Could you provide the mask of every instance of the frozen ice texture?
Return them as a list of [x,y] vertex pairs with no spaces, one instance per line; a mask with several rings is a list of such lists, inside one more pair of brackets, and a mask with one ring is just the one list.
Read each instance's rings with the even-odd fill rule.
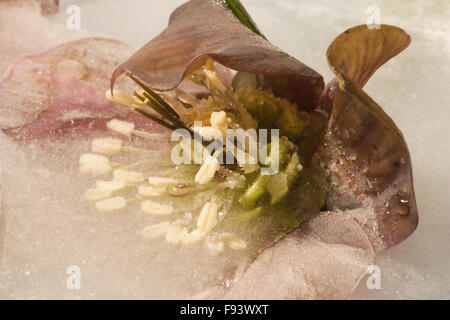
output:
[[224,298],[230,299],[343,299],[352,291],[369,265],[373,265],[375,258],[375,253],[370,241],[358,223],[347,213],[329,212],[318,215],[303,223],[299,229],[289,234],[282,240],[263,252],[239,281],[225,294]]
[[[413,160],[416,192],[421,220],[417,232],[404,243],[387,251],[376,259],[382,271],[382,290],[368,291],[363,280],[352,298],[449,298],[449,273],[450,259],[447,248],[450,223],[447,213],[450,209],[447,193],[450,187],[448,168],[450,157],[447,146],[449,119],[447,86],[450,74],[449,60],[450,40],[447,18],[450,13],[449,1],[400,1],[396,3],[385,1],[318,1],[307,3],[296,1],[243,0],[245,5],[267,37],[275,44],[323,74],[329,81],[332,77],[325,61],[325,51],[329,44],[340,32],[353,25],[366,23],[368,5],[380,6],[382,22],[402,27],[412,35],[413,43],[402,55],[390,62],[374,75],[365,89],[386,111],[402,130],[409,145]],[[73,191],[81,192],[81,180],[62,182],[51,169],[63,169],[75,174],[76,168],[66,165],[61,168],[61,160],[76,164],[75,153],[84,151],[89,148],[87,140],[74,147],[63,143],[32,144],[25,148],[2,139],[2,201],[20,208],[17,215],[8,217],[8,208],[4,206],[0,221],[0,238],[2,242],[0,296],[9,298],[94,297],[147,297],[143,294],[152,283],[138,275],[142,270],[142,263],[146,261],[133,246],[118,244],[118,236],[132,244],[138,238],[124,230],[142,226],[139,221],[132,221],[120,215],[105,214],[98,223],[89,206],[77,214],[69,210],[64,210],[52,200],[52,192],[66,192],[68,183],[73,183]],[[101,0],[86,2],[79,1],[83,14],[82,27],[120,39],[137,47],[142,45],[161,31],[166,25],[170,12],[184,1],[137,1],[131,5],[129,1],[117,1],[105,8]],[[46,45],[22,41],[12,43],[11,50],[1,48],[3,56],[15,58],[25,49],[25,53],[31,53],[59,43],[60,39]],[[83,284],[85,291],[70,291],[65,287],[67,265],[79,265],[83,271]],[[64,27],[67,16],[65,8],[76,1],[61,1],[61,12],[53,19]],[[121,250],[109,250],[99,257],[96,249],[106,243],[117,245]],[[41,35],[42,30],[36,23],[30,31],[30,39],[36,39],[35,32]],[[90,290],[97,285],[105,282],[110,285],[104,291]],[[149,250],[152,263],[163,257],[157,252]],[[141,13],[144,7],[154,13],[155,19],[150,19]],[[7,67],[6,59],[0,62],[1,71]],[[108,253],[118,254],[117,259],[109,260]],[[9,191],[3,188],[7,179],[11,184]],[[300,267],[297,259],[291,259],[293,267]],[[0,25],[6,19],[0,10]],[[41,193],[33,192],[35,187],[42,188]],[[91,222],[93,227],[86,227],[85,222]],[[23,206],[27,203],[33,203],[31,208]],[[31,26],[36,18],[29,17]],[[21,26],[14,30],[20,35]],[[11,268],[4,269],[6,261]],[[100,272],[97,265],[105,266]],[[94,136],[102,132],[93,131]],[[0,28],[0,35],[6,29]],[[35,159],[45,159],[44,163]],[[75,232],[67,234],[63,230]],[[131,288],[123,293],[123,288]]]
[[448,299],[450,295],[450,258],[447,247],[450,240],[450,226],[448,192],[450,185],[448,139],[450,135],[450,97],[447,92],[450,78],[450,29],[447,18],[450,14],[450,3],[444,0],[431,2],[422,0],[393,2],[384,0],[369,1],[323,0],[311,2],[292,0],[281,1],[263,0],[243,0],[246,7],[268,39],[323,75],[327,82],[332,79],[332,74],[326,63],[325,54],[328,46],[334,38],[347,28],[366,23],[369,16],[365,10],[373,4],[381,9],[381,23],[398,26],[406,30],[412,37],[412,43],[405,51],[377,71],[367,84],[364,89],[393,119],[404,135],[409,147],[413,164],[414,182],[419,214],[419,226],[415,233],[405,242],[378,255],[376,263],[381,267],[381,290],[368,290],[365,276],[351,298],[360,299]]
[[[118,41],[99,38],[88,38],[61,45],[43,53],[22,58],[7,74],[0,86],[1,107],[4,112],[0,122],[4,130],[1,137],[2,188],[2,246],[0,266],[0,298],[175,298],[188,297],[207,287],[213,286],[228,272],[228,268],[243,265],[240,261],[249,257],[239,252],[231,258],[225,255],[212,260],[203,246],[181,249],[161,241],[147,243],[140,234],[145,227],[158,222],[160,218],[142,214],[137,203],[117,212],[97,212],[94,205],[83,201],[84,192],[95,183],[95,179],[83,176],[79,171],[79,156],[90,151],[92,139],[108,136],[119,138],[124,136],[107,130],[107,121],[113,118],[125,118],[134,122],[138,130],[155,131],[157,127],[149,121],[107,101],[104,95],[109,86],[109,72],[130,54],[132,49]],[[145,160],[151,162],[145,172],[159,174],[164,170],[162,158],[169,159],[163,144],[157,135],[148,141],[137,141],[131,137],[124,139],[126,144],[154,151],[139,158],[124,154],[113,158],[114,162],[126,164]],[[66,285],[70,266],[79,266],[82,278],[82,291],[72,291]],[[199,205],[195,201],[188,204],[194,206]],[[197,196],[196,201],[205,201]],[[158,133],[165,134],[159,127]]]
[[69,33],[66,26],[54,23],[41,15],[39,5],[37,1],[29,0],[25,1],[12,1],[0,2],[0,38],[2,42],[0,49],[0,55],[2,58],[0,61],[0,75],[2,75],[13,61],[23,55],[33,53],[47,49],[62,42],[72,40],[88,34],[87,32],[78,30],[72,30]]
[[[98,213],[93,204],[83,202],[84,192],[95,183],[95,179],[85,177],[79,171],[79,157],[90,151],[92,139],[111,136],[124,139],[125,144],[147,149],[153,153],[133,156],[124,154],[111,158],[116,163],[128,164],[145,160],[149,163],[143,172],[159,176],[167,170],[164,159],[169,159],[168,151],[158,135],[145,141],[108,130],[107,121],[117,118],[133,121],[137,129],[164,135],[164,142],[168,140],[167,132],[144,118],[106,100],[105,93],[109,86],[109,72],[132,53],[131,47],[117,41],[101,38],[88,38],[61,44],[44,52],[19,58],[6,73],[0,85],[0,124],[2,128],[0,160],[2,164],[2,211],[2,246],[0,265],[0,297],[12,299],[29,298],[188,298],[237,276],[262,245],[242,246],[240,251],[226,251],[223,255],[211,256],[204,245],[182,248],[171,245],[160,239],[150,242],[144,240],[141,233],[147,226],[160,222],[161,217],[142,214],[137,203],[128,204],[126,209],[109,213],[111,206],[121,207],[125,205],[121,197],[112,203],[97,203]],[[177,211],[197,209],[212,197],[205,192],[184,203],[167,198]],[[82,287],[81,291],[73,291],[66,285],[72,265],[81,269]],[[84,156],[81,162],[89,162],[94,158]],[[256,239],[255,244],[265,240]]]

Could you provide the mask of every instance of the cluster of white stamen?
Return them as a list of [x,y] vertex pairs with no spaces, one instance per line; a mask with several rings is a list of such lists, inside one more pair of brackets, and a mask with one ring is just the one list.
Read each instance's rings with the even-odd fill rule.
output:
[[[113,179],[109,181],[105,180],[97,180],[94,188],[88,190],[83,198],[88,201],[95,201],[97,210],[103,212],[108,212],[122,209],[132,202],[140,202],[141,211],[146,214],[158,216],[170,216],[177,212],[172,205],[148,199],[169,195],[168,189],[188,182],[165,177],[145,177],[144,173],[132,170],[139,167],[141,163],[124,166],[112,162],[105,155],[111,156],[124,152],[140,152],[145,150],[124,146],[123,140],[112,138],[99,138],[92,141],[92,149],[93,153],[83,154],[79,160],[81,172],[95,175],[112,174]],[[147,241],[163,236],[168,243],[190,246],[204,242],[213,254],[218,254],[224,251],[225,245],[233,249],[238,250],[245,248],[245,242],[230,236],[212,234],[219,221],[219,207],[215,198],[204,204],[195,222],[195,228],[190,231],[189,226],[192,222],[192,213],[186,213],[184,219],[173,222],[164,222],[149,226],[143,231],[143,236]],[[202,164],[194,179],[197,184],[202,185],[208,184],[214,177],[220,166],[216,155],[204,154],[205,149],[202,144],[197,156]],[[135,130],[135,124],[115,119],[108,122],[107,127],[113,131],[127,136],[134,135],[145,137],[153,136],[148,133]],[[211,116],[211,132],[221,133],[227,130],[229,120],[224,112],[214,112]],[[128,104],[135,103],[134,98],[125,94],[115,92],[114,101]],[[117,194],[134,190],[139,195],[134,199],[128,200]],[[220,188],[233,188],[237,185],[237,181],[225,181]]]
[[96,181],[96,187],[88,190],[85,194],[84,199],[88,201],[96,201],[104,199],[111,197],[113,193],[123,190],[127,185],[122,181],[117,181]]
[[204,241],[206,246],[212,254],[216,255],[222,253],[225,249],[226,246],[234,250],[243,250],[247,248],[247,243],[231,234],[225,233],[217,233],[205,232],[199,229],[188,232],[187,221],[182,220],[178,220],[172,223],[166,222],[146,227],[143,232],[143,237],[147,240],[153,240],[159,238],[164,237],[167,242],[173,244],[181,244],[187,246],[196,245]]
[[84,154],[80,157],[79,162],[81,165],[98,164],[109,164],[109,159],[106,157],[101,155],[93,154]]
[[[247,246],[246,242],[229,233],[214,233],[212,232],[218,221],[218,213],[219,207],[214,199],[204,205],[197,220],[197,226],[193,231],[189,232],[187,225],[190,220],[179,220],[173,223],[166,222],[147,227],[143,232],[144,239],[151,240],[160,237],[164,237],[168,243],[175,244],[182,244],[188,246],[199,244],[200,242],[205,241],[206,247],[214,254],[219,254],[223,252],[226,246],[235,250],[244,250]],[[156,203],[152,201],[145,201],[142,205],[148,207],[142,211],[152,214],[163,215],[173,213],[172,207]]]

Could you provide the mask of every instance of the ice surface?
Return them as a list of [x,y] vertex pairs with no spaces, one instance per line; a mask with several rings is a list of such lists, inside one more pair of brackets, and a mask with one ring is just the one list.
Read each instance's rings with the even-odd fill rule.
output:
[[10,63],[22,55],[33,53],[47,49],[55,45],[87,35],[87,32],[79,30],[73,30],[69,33],[64,25],[54,24],[40,15],[40,8],[38,2],[34,1],[8,1],[4,2],[0,2],[0,40],[9,39],[2,42],[0,49],[0,55],[2,58],[0,61],[0,75],[2,75],[8,67]]
[[400,26],[413,36],[411,46],[380,69],[368,82],[365,91],[381,105],[403,132],[412,156],[419,215],[419,228],[407,241],[381,254],[377,258],[382,274],[381,290],[367,290],[365,279],[352,297],[361,299],[392,298],[446,298],[450,297],[449,282],[450,259],[446,245],[450,239],[448,214],[450,206],[447,195],[450,185],[447,167],[450,159],[446,141],[449,135],[449,98],[447,85],[450,78],[449,56],[450,42],[448,19],[450,8],[448,1],[398,1],[394,3],[387,1],[315,1],[310,3],[294,1],[255,1],[245,1],[260,27],[273,42],[315,69],[329,80],[331,76],[324,58],[325,51],[332,39],[348,27],[366,22],[368,5],[377,5],[381,10],[382,23]]
[[357,222],[346,213],[330,212],[316,216],[301,225],[299,229],[289,235],[273,247],[265,250],[241,280],[226,294],[225,298],[236,299],[341,299],[347,296],[353,289],[368,266],[374,264],[375,254],[370,241]]
[[[368,83],[365,89],[392,117],[404,134],[410,148],[414,168],[416,193],[420,218],[419,229],[406,242],[381,254],[376,260],[382,271],[381,290],[368,291],[363,280],[352,298],[365,299],[390,298],[450,298],[450,258],[448,250],[450,220],[447,213],[450,209],[448,198],[449,176],[446,166],[450,159],[446,140],[449,135],[449,99],[447,86],[450,74],[449,60],[450,44],[448,19],[450,8],[448,1],[344,1],[318,1],[307,3],[294,0],[242,0],[260,28],[272,42],[324,75],[329,81],[332,77],[325,60],[325,51],[329,44],[340,32],[353,25],[366,23],[368,5],[378,5],[381,9],[382,22],[402,27],[412,35],[412,45],[403,53],[378,71]],[[1,269],[0,296],[5,297],[62,297],[75,298],[84,296],[117,298],[123,296],[145,298],[149,288],[157,285],[161,278],[142,272],[148,263],[165,257],[142,243],[136,246],[138,235],[131,232],[144,226],[143,217],[131,219],[127,216],[107,213],[99,216],[89,205],[77,212],[61,208],[51,197],[57,192],[67,200],[67,208],[74,207],[73,193],[81,194],[85,187],[83,178],[77,179],[77,154],[89,148],[88,141],[81,142],[74,147],[64,142],[51,142],[23,147],[2,140],[2,171],[2,191],[3,203],[10,203],[19,209],[15,215],[8,215],[8,208],[3,207],[0,230],[2,241],[2,264],[14,265],[13,269]],[[80,4],[83,28],[119,39],[138,47],[156,35],[165,27],[170,12],[184,1],[132,1],[118,0],[105,6],[103,0],[91,1],[61,1],[61,10],[53,19],[64,27],[68,16],[65,10],[69,4]],[[79,265],[83,271],[83,291],[71,291],[66,288],[66,268],[70,265]],[[27,54],[48,47],[38,43],[26,46]],[[71,180],[62,182],[57,169],[73,173]],[[6,52],[14,58],[24,47],[22,43],[12,44],[11,48],[22,45],[19,49]],[[111,285],[102,292],[92,289],[105,281]],[[40,33],[37,23],[30,38]],[[142,9],[147,9],[152,18],[142,14]],[[5,20],[0,7],[0,25]],[[12,188],[4,189],[7,180]],[[32,207],[24,207],[24,203],[33,203]],[[133,277],[143,273],[146,277]]]
[[[232,260],[226,255],[212,258],[204,246],[183,249],[160,240],[146,242],[140,233],[147,226],[160,222],[162,218],[142,214],[137,204],[116,212],[98,213],[93,203],[85,203],[82,198],[86,190],[94,184],[95,180],[80,174],[78,170],[78,156],[90,149],[90,141],[81,136],[77,139],[72,135],[70,139],[41,141],[20,146],[2,138],[3,184],[8,187],[3,190],[3,223],[6,233],[3,246],[0,268],[0,298],[110,298],[173,298],[188,297],[221,280],[228,267],[237,265],[241,254],[234,254]],[[68,266],[77,265],[81,271],[82,290],[69,290],[66,285]],[[92,137],[105,136],[105,131],[91,131]],[[155,163],[161,163],[151,157],[145,157]],[[121,157],[114,160],[126,162],[126,158]],[[154,172],[160,172],[161,168],[153,167]],[[178,217],[171,217],[172,222]],[[146,172],[152,172],[150,167]]]
[[[407,50],[379,70],[368,83],[365,89],[389,114],[403,132],[410,148],[414,170],[416,194],[419,212],[419,228],[410,239],[378,256],[377,260],[382,269],[382,290],[367,291],[364,280],[353,297],[362,299],[391,298],[448,298],[450,294],[450,257],[446,248],[450,239],[448,214],[450,207],[447,194],[450,187],[450,177],[446,167],[450,159],[447,144],[450,114],[447,107],[450,103],[447,86],[450,76],[450,37],[448,21],[450,14],[450,4],[444,0],[430,2],[425,0],[407,1],[369,1],[323,0],[311,2],[292,0],[277,1],[273,0],[242,0],[244,4],[264,33],[272,42],[310,66],[330,80],[332,76],[325,61],[325,52],[330,42],[341,32],[351,26],[366,23],[369,15],[365,12],[370,5],[377,5],[381,10],[381,22],[399,26],[411,33],[413,42]],[[86,9],[95,8],[102,10],[84,10],[83,27],[116,37],[137,47],[144,44],[166,26],[168,14],[183,1],[171,0],[165,1],[163,5],[157,1],[135,0],[132,5],[126,0],[117,1],[114,6],[102,7],[102,1],[98,0],[85,4]],[[61,1],[62,10],[55,19],[64,23],[66,16],[63,8],[74,1]],[[146,7],[152,14],[152,21],[139,14]],[[129,17],[134,23],[131,28],[127,22]]]

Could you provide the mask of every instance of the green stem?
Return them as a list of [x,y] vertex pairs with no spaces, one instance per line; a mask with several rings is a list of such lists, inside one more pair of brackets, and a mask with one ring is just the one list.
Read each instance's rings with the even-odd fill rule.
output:
[[252,31],[260,36],[266,40],[268,39],[260,32],[260,31],[253,20],[239,0],[223,0],[231,12],[236,16],[239,21]]

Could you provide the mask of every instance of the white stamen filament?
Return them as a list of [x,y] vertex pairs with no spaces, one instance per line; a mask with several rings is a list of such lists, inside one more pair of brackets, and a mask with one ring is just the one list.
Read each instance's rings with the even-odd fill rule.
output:
[[113,94],[114,95],[111,95],[111,91],[109,90],[106,91],[106,97],[109,101],[117,103],[126,105],[131,106],[140,102],[138,99],[123,91],[122,90],[114,89]]
[[80,156],[79,162],[81,165],[100,164],[109,164],[109,159],[106,157],[101,155],[91,154],[84,154]]
[[127,201],[122,197],[114,197],[97,202],[96,205],[97,210],[104,212],[107,212],[117,210],[123,208],[127,205]]
[[126,136],[129,137],[132,135],[135,135],[144,138],[149,138],[153,139],[156,138],[161,137],[161,134],[154,134],[139,130],[135,130],[135,126],[134,123],[120,120],[116,119],[112,119],[114,120],[110,120],[107,124],[107,127],[111,130],[117,132]]
[[122,170],[132,170],[137,168],[143,165],[150,163],[154,163],[154,160],[144,160],[146,161],[142,161],[128,165],[124,166],[121,167]]
[[133,130],[132,133],[133,134],[142,138],[148,138],[152,139],[157,138],[159,138],[163,135],[156,133],[149,133],[145,131],[137,130]]
[[195,106],[199,105],[201,101],[196,98],[192,95],[178,88],[177,87],[174,91],[175,95],[179,97],[182,100],[193,106]]
[[98,175],[102,175],[110,173],[112,171],[112,167],[108,164],[98,163],[93,163],[89,164],[82,164],[80,167],[80,172],[84,174],[90,174],[95,176]]
[[244,250],[247,246],[247,245],[245,241],[240,239],[238,239],[230,241],[227,243],[231,249],[238,250]]
[[224,242],[217,239],[217,238],[209,236],[206,240],[206,245],[208,249],[209,249],[211,253],[217,255],[223,252],[224,250]]
[[101,138],[97,139],[92,140],[92,151],[97,152],[103,154],[111,155],[118,154],[122,149],[123,141],[118,139],[108,138],[99,139]]
[[188,232],[187,228],[179,224],[172,224],[169,229],[166,235],[166,241],[169,243],[173,244],[177,244],[183,241],[183,240],[188,233]]
[[184,156],[188,163],[200,164],[203,163],[203,159],[207,157],[209,154],[205,147],[204,147],[202,143],[201,143],[195,139],[181,139],[180,143],[179,144],[183,151]]
[[139,186],[138,191],[139,195],[140,195],[143,197],[151,198],[152,197],[157,197],[162,196],[167,194],[165,187],[151,186],[141,185],[143,186]]
[[133,183],[140,183],[144,182],[144,175],[140,172],[134,171],[130,171],[118,169],[119,170],[114,170],[113,175],[115,180],[124,181],[124,182]]
[[169,222],[165,222],[158,224],[149,226],[144,229],[143,234],[144,239],[148,240],[152,240],[159,237],[165,236],[169,230],[169,229],[171,225]]
[[111,130],[127,136],[131,136],[135,127],[134,123],[124,121],[116,119],[112,119],[114,120],[110,120],[107,124],[107,127]]
[[204,185],[210,182],[214,177],[215,173],[219,170],[220,166],[220,164],[216,157],[211,157],[210,155],[203,163],[201,167],[197,173],[195,177],[195,182],[201,185]]
[[206,83],[209,89],[210,88],[214,88],[220,91],[220,93],[224,94],[227,92],[227,88],[225,86],[219,78],[216,72],[209,70],[205,70],[206,79]]
[[207,235],[208,234],[203,231],[198,229],[195,230],[189,233],[184,237],[183,242],[184,245],[194,245],[199,243],[205,239]]
[[219,111],[221,112],[212,112],[210,119],[211,126],[216,129],[219,130],[224,136],[226,133],[227,128],[228,130],[228,125],[231,121],[230,119],[226,117],[226,113],[223,111]]
[[165,205],[160,203],[149,200],[148,200],[141,203],[141,209],[144,213],[152,215],[157,215],[161,216],[166,215],[171,215],[173,212],[173,207],[169,205]]
[[246,248],[247,246],[246,242],[243,240],[238,238],[234,235],[229,233],[218,233],[220,234],[215,234],[215,237],[220,240],[227,244],[229,247],[235,250],[242,250]]
[[212,141],[216,139],[223,139],[224,134],[223,134],[221,130],[218,129],[211,126],[193,126],[193,131],[197,133],[203,137],[205,141]]
[[149,177],[148,180],[149,184],[153,185],[154,186],[172,186],[181,183],[180,181],[171,178],[161,177]]
[[100,181],[96,181],[96,190],[101,191],[110,192],[114,192],[119,191],[125,188],[126,187],[126,183],[123,181],[116,180],[112,181],[104,181],[98,180]]

